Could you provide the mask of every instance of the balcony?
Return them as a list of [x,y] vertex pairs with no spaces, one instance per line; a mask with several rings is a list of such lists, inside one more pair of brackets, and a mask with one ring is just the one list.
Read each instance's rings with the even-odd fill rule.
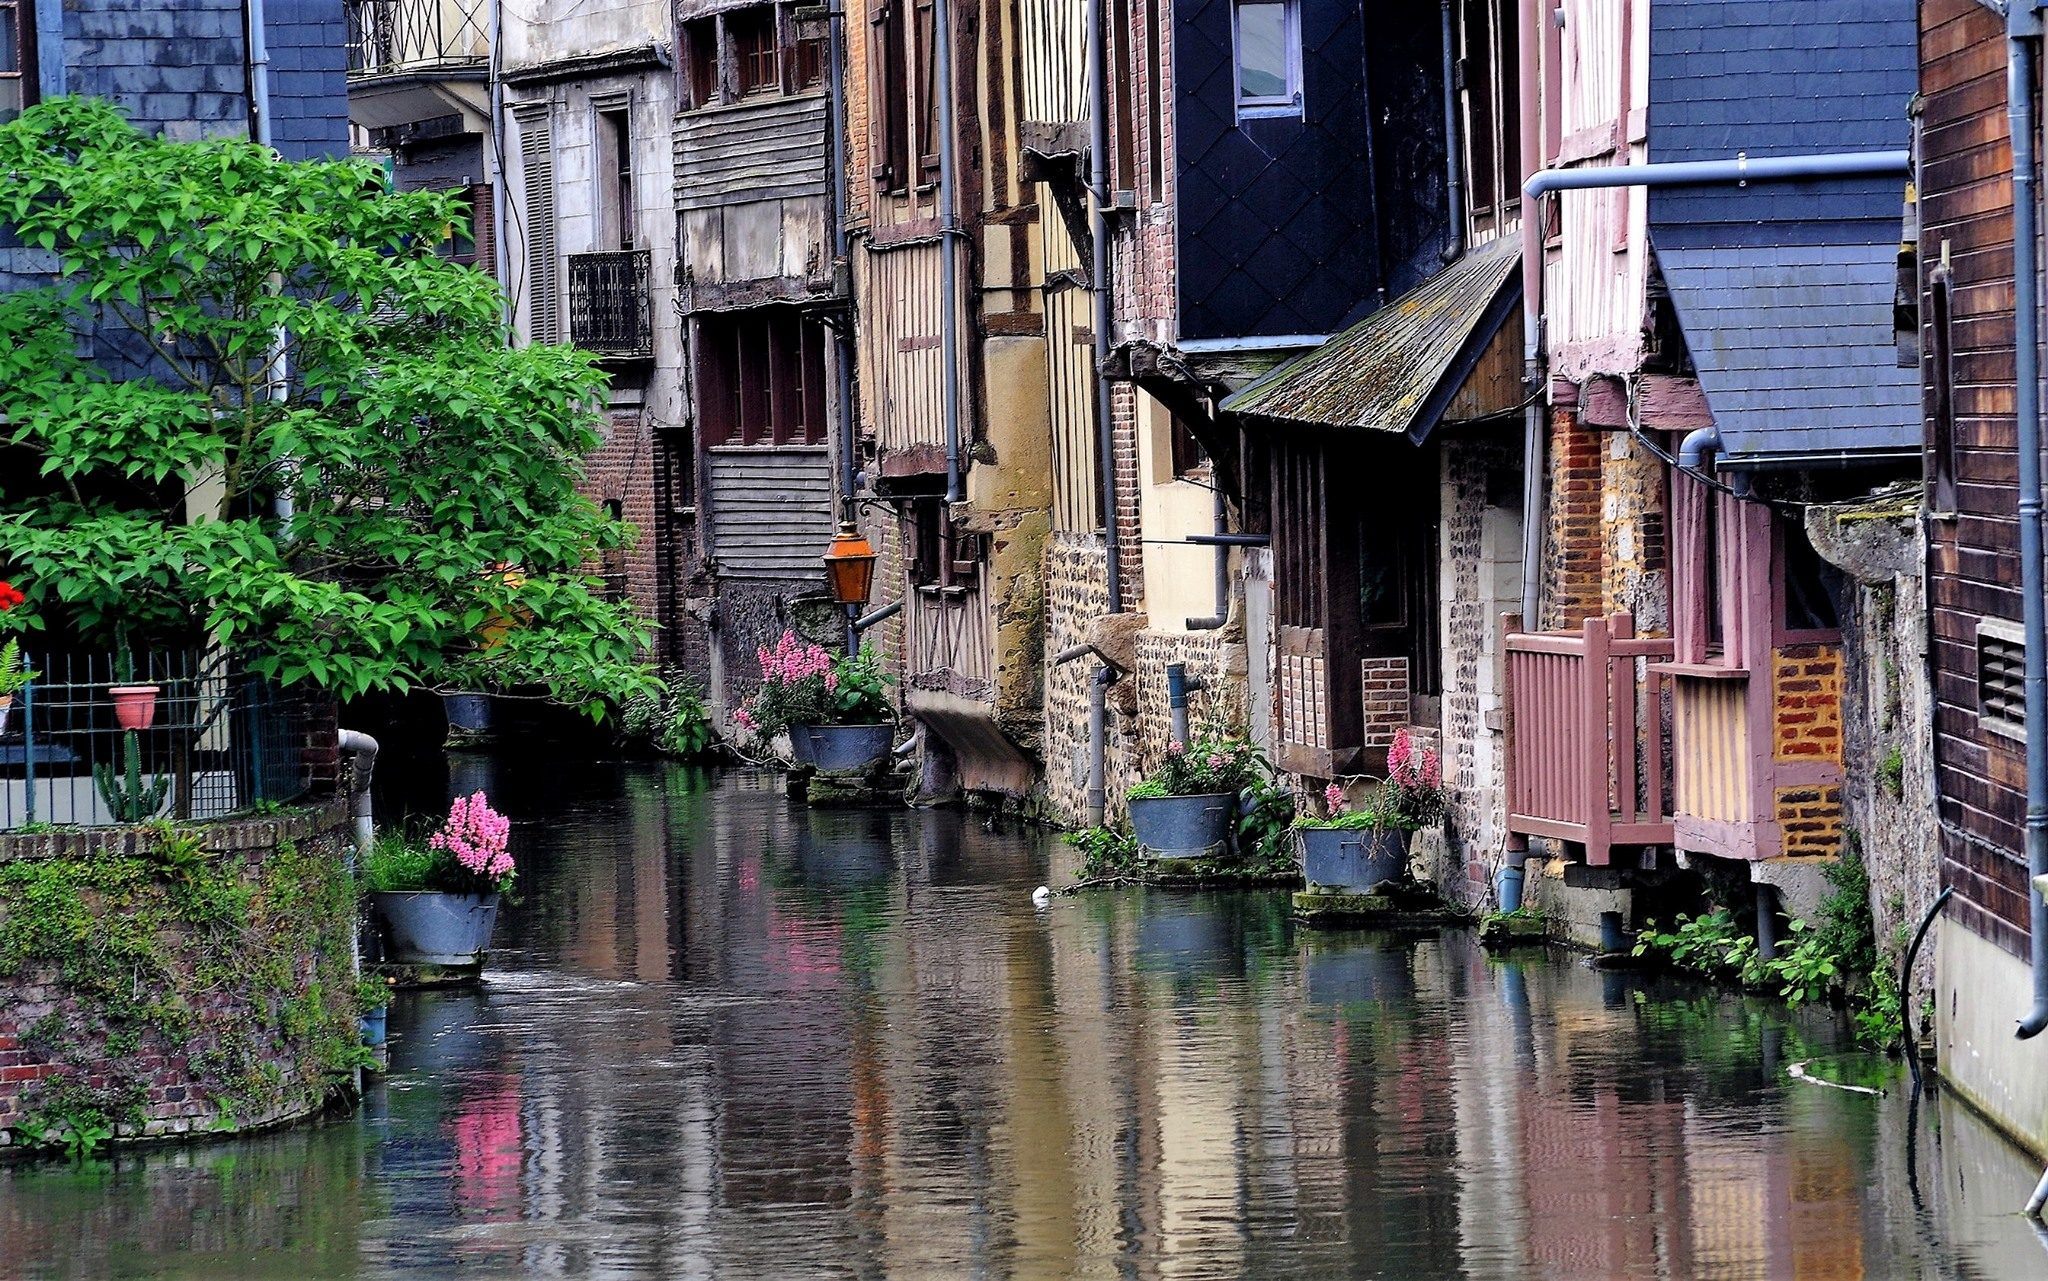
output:
[[347,69],[351,121],[364,128],[390,128],[453,115],[461,115],[472,132],[488,120],[487,76],[491,51],[486,0],[347,0]]
[[646,249],[575,254],[568,257],[568,294],[571,344],[609,360],[645,360],[653,357],[653,328],[650,295],[651,255]]
[[1666,744],[1670,742],[1658,664],[1673,657],[1673,642],[1667,638],[1637,638],[1629,614],[1587,620],[1579,633],[1521,633],[1510,627],[1503,641],[1506,660],[1508,831],[1581,843],[1588,865],[1607,866],[1617,846],[1669,845],[1674,837],[1665,773]]

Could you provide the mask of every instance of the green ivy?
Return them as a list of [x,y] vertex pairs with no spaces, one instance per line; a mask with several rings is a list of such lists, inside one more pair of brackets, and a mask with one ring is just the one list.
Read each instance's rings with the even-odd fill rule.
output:
[[160,1055],[189,1061],[196,1096],[220,1117],[251,1116],[316,1105],[360,1063],[358,994],[351,952],[356,893],[343,860],[324,845],[306,849],[288,841],[258,855],[220,855],[206,847],[206,828],[181,829],[165,822],[145,829],[133,853],[103,848],[83,858],[22,859],[0,866],[0,978],[57,983],[60,1008],[27,1028],[23,1046],[55,1070],[26,1090],[18,1143],[88,1156],[123,1126],[140,1125],[150,1080],[134,1062]]

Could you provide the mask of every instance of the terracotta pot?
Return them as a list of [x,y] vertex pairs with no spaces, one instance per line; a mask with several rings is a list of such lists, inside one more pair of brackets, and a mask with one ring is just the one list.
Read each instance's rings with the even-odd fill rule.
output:
[[148,685],[118,686],[110,687],[108,692],[113,704],[117,722],[123,730],[136,731],[149,729],[154,721],[160,686]]
[[0,736],[4,736],[8,729],[14,697],[10,695],[0,695]]

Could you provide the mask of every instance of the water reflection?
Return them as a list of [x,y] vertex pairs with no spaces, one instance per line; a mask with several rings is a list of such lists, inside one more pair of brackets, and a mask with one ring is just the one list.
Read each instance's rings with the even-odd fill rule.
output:
[[482,991],[407,995],[392,1010],[393,1070],[349,1120],[229,1145],[178,1149],[77,1169],[45,1165],[0,1168],[0,1275],[334,1276],[475,1269],[494,1274],[700,1276],[2007,1277],[2042,1273],[2048,1254],[2012,1212],[2032,1184],[2031,1164],[1952,1103],[1914,1115],[1900,1079],[1879,1099],[1787,1082],[1787,1063],[1845,1072],[1857,1066],[1834,1020],[1530,953],[1496,962],[1463,933],[1304,935],[1290,928],[1281,895],[1096,894],[1033,910],[1028,895],[1068,853],[1039,834],[968,815],[803,810],[767,778],[636,767],[571,779],[544,763],[465,756],[423,782],[431,810],[447,785],[479,779],[515,813],[527,898],[503,918],[507,946]]

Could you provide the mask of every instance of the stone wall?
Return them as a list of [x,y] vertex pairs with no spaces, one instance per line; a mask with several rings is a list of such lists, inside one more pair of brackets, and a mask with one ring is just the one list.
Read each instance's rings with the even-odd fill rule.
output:
[[0,835],[0,1147],[58,1143],[80,1131],[114,1141],[244,1131],[308,1115],[349,1084],[358,1042],[354,957],[355,901],[346,867],[351,836],[345,807],[337,803],[284,816],[227,820],[175,829],[71,829],[31,835]]

